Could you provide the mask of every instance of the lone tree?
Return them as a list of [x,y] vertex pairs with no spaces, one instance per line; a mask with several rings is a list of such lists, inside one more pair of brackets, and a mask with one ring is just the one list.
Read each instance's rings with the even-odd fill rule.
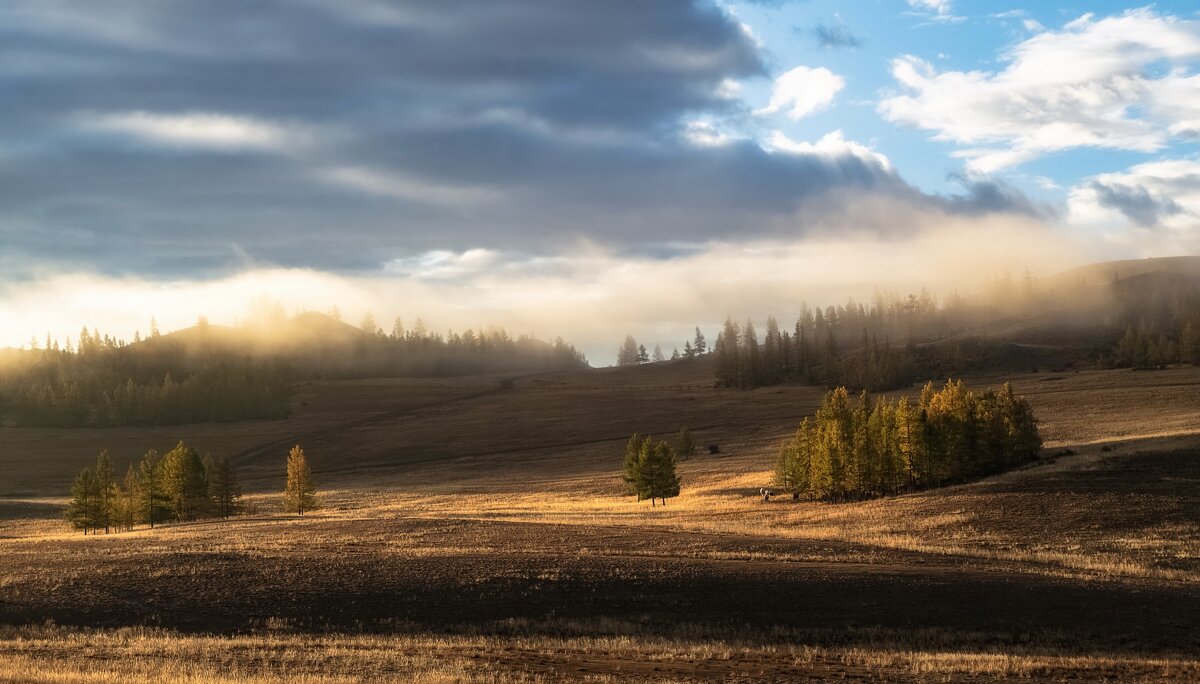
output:
[[639,436],[635,433],[627,444],[625,457],[623,478],[628,485],[630,493],[636,494],[639,500],[650,499],[654,506],[657,499],[661,499],[665,506],[666,498],[677,496],[680,490],[680,481],[675,471],[676,460],[672,446],[664,441],[656,442],[648,438]]
[[284,511],[301,515],[306,511],[311,511],[318,508],[315,486],[312,479],[312,475],[303,450],[299,445],[295,445],[289,452],[287,460],[287,480],[284,493]]

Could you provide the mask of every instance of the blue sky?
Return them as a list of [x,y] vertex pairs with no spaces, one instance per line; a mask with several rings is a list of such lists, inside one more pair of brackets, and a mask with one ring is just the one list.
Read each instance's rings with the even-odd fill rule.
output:
[[0,9],[0,344],[17,344],[47,330],[63,338],[87,322],[129,337],[156,312],[163,327],[243,319],[254,301],[276,300],[291,310],[340,308],[352,318],[370,309],[378,320],[423,318],[434,329],[506,325],[522,332],[570,337],[592,352],[615,345],[627,331],[669,347],[697,325],[715,327],[727,315],[788,318],[802,300],[828,303],[887,289],[967,290],[1000,269],[1052,272],[1093,260],[1200,253],[1200,17],[1193,3],[758,0],[357,0],[157,0],[9,0]]
[[[1066,24],[1088,14],[1103,18],[1148,6],[1161,15],[1192,19],[1200,14],[1193,2],[1158,2],[1151,5],[1115,2],[1058,3],[950,1],[948,16],[940,17],[936,11],[902,1],[839,2],[835,0],[813,0],[804,2],[764,3],[725,3],[763,43],[772,73],[781,73],[798,65],[828,68],[847,82],[833,106],[797,121],[779,120],[779,126],[796,139],[814,139],[833,129],[842,129],[848,139],[864,141],[890,158],[910,182],[929,192],[954,192],[959,186],[963,163],[951,155],[958,145],[933,139],[931,133],[888,122],[875,109],[884,94],[896,89],[889,62],[900,55],[915,55],[941,70],[999,72],[1007,66],[1006,52],[1040,33],[1061,31]],[[1200,148],[1194,139],[1174,139],[1162,150],[1150,153],[1082,148],[1047,155],[996,175],[1030,195],[1050,202],[1065,201],[1067,189],[1087,176],[1122,171],[1137,163],[1165,157],[1196,155]],[[836,28],[840,35],[851,36],[858,45],[836,47],[818,43],[816,27]],[[745,84],[745,99],[763,103],[770,98],[771,84],[761,79]],[[1059,188],[1047,190],[1039,179],[1051,179]]]

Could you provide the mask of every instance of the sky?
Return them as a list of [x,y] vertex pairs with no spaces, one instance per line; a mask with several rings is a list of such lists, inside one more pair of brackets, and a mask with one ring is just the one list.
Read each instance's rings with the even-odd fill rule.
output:
[[48,333],[63,339],[87,323],[129,338],[155,315],[164,329],[190,325],[200,315],[231,324],[269,300],[297,310],[340,307],[351,319],[370,309],[379,320],[422,318],[434,329],[504,325],[516,331],[575,340],[597,364],[609,363],[626,331],[670,351],[696,324],[712,331],[727,315],[792,317],[801,300],[823,304],[886,289],[963,287],[1001,269],[1047,272],[1095,260],[1200,253],[1200,13],[1193,2],[970,2],[966,0],[656,0],[467,2],[458,0],[159,0],[7,0],[0,13],[0,347]]

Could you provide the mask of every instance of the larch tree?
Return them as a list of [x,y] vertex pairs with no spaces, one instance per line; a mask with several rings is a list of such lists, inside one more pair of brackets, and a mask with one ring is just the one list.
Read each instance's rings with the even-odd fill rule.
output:
[[86,536],[90,530],[95,530],[97,526],[96,514],[98,493],[96,489],[96,480],[90,468],[84,468],[77,477],[72,488],[72,495],[66,511],[66,518],[75,529],[81,529]]
[[175,519],[181,521],[194,520],[207,514],[209,506],[208,485],[203,461],[198,452],[181,441],[165,456],[163,465],[165,489],[171,504],[172,513]]
[[137,518],[137,506],[140,483],[138,474],[132,462],[128,466],[120,496],[119,509],[120,513],[118,522],[121,528],[128,531],[133,529]]
[[97,498],[96,506],[97,510],[96,528],[102,527],[107,535],[115,522],[117,505],[119,500],[119,490],[115,477],[114,470],[108,450],[102,450],[98,455],[95,469],[93,473]]
[[137,513],[138,521],[147,523],[152,529],[158,523],[166,520],[171,513],[170,498],[167,493],[163,469],[163,460],[155,449],[149,449],[139,463],[138,472]]
[[287,458],[287,477],[284,494],[284,512],[295,513],[302,516],[304,512],[315,510],[318,506],[315,484],[303,450],[297,443],[290,451]]

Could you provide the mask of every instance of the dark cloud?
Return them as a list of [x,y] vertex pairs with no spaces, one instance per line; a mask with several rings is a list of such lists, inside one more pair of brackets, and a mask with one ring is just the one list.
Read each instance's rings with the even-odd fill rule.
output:
[[[687,0],[526,0],[522,2],[277,0],[116,0],[84,6],[72,0],[14,0],[0,6],[0,84],[0,243],[7,259],[60,262],[110,271],[195,276],[256,261],[348,271],[377,269],[385,261],[423,250],[486,247],[529,251],[563,249],[582,238],[649,255],[666,244],[801,230],[785,220],[813,199],[833,190],[892,194],[939,207],[946,201],[920,195],[875,159],[854,154],[772,154],[749,142],[706,148],[686,142],[683,125],[692,116],[738,121],[744,106],[719,94],[724,81],[765,77],[764,63],[752,39],[715,5]],[[951,206],[961,211],[1021,209],[1021,197],[980,197]],[[199,139],[181,134],[181,117],[210,116]]]
[[860,38],[852,34],[844,25],[833,25],[817,24],[811,31],[818,45],[823,48],[858,48],[862,42]]
[[976,179],[961,173],[951,173],[949,178],[962,184],[965,190],[963,194],[946,197],[943,201],[950,210],[959,213],[978,215],[1001,212],[1019,214],[1037,218],[1054,218],[1057,212],[1052,206],[1032,201],[1020,190],[1002,181],[993,179]]
[[1109,184],[1095,180],[1092,185],[1100,205],[1119,211],[1135,224],[1142,227],[1151,228],[1158,226],[1161,218],[1181,213],[1183,209],[1177,202],[1169,198],[1154,198],[1145,187],[1134,187],[1118,184]]

